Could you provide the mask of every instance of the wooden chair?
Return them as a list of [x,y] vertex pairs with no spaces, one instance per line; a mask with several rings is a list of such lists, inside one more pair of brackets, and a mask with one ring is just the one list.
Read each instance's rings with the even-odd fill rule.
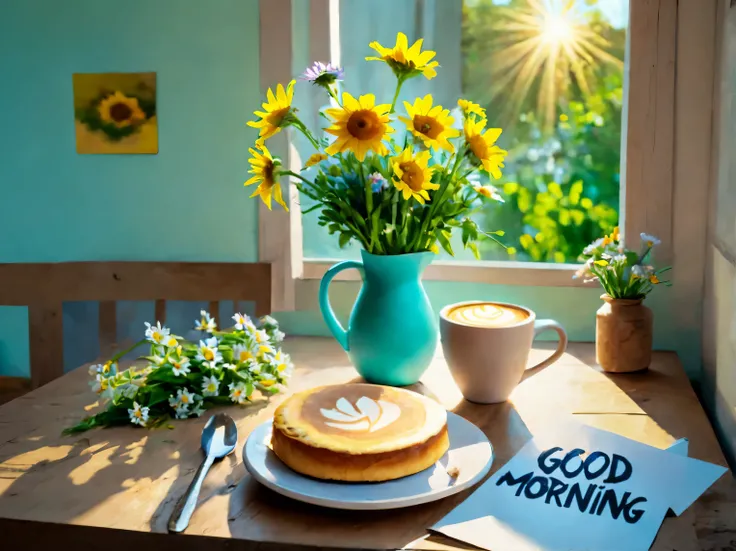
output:
[[[163,323],[166,317],[165,300],[196,301],[209,301],[210,312],[218,312],[219,300],[255,301],[255,314],[259,316],[269,313],[271,306],[271,265],[266,263],[199,263],[177,262],[70,262],[62,263],[0,264],[0,306],[28,306],[31,375],[30,386],[35,389],[63,374],[63,343],[62,304],[66,301],[99,301],[99,338],[101,351],[108,350],[116,341],[116,300],[155,301],[155,318]],[[6,377],[5,386],[16,388],[20,383],[16,380],[8,381]],[[3,384],[0,377],[0,391]]]

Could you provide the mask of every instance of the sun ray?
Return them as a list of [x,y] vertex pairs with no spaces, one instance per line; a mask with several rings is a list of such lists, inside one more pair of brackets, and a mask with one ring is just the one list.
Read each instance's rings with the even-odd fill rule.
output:
[[492,43],[493,47],[488,64],[491,68],[488,94],[491,99],[509,93],[512,101],[506,102],[505,112],[509,112],[509,106],[516,110],[520,109],[532,89],[537,90],[536,102],[545,127],[550,129],[556,119],[556,106],[573,82],[584,96],[590,95],[596,74],[590,70],[601,64],[609,64],[621,69],[623,61],[607,51],[611,45],[605,37],[592,29],[582,10],[577,8],[581,0],[526,0],[526,6],[500,10],[498,21],[493,27],[498,32]]

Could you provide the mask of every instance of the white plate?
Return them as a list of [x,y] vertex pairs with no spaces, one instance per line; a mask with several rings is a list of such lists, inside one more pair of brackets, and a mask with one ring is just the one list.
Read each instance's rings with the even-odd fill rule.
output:
[[[243,456],[246,468],[258,481],[273,491],[294,499],[316,505],[340,509],[363,510],[391,509],[411,506],[437,500],[459,492],[477,483],[489,472],[493,458],[492,446],[482,431],[470,422],[455,414],[448,412],[449,450],[434,466],[411,476],[380,483],[355,483],[324,481],[304,476],[292,470],[279,460],[269,447],[272,429],[272,421],[262,424],[251,433],[244,447]],[[446,473],[448,468],[456,467],[459,471],[458,479],[454,480]]]

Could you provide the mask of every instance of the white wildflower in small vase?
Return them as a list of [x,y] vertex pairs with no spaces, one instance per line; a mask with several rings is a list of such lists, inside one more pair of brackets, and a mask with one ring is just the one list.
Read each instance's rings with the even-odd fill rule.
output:
[[653,316],[651,310],[641,302],[658,285],[670,286],[671,282],[662,280],[660,275],[671,268],[656,269],[652,264],[652,252],[661,241],[655,237],[644,233],[640,234],[641,246],[638,251],[627,249],[616,227],[612,233],[596,240],[585,248],[580,259],[585,262],[574,277],[583,277],[587,281],[598,281],[605,291],[601,297],[604,301],[596,316],[596,360],[605,371],[621,373],[640,371],[648,368],[651,361],[653,333]]

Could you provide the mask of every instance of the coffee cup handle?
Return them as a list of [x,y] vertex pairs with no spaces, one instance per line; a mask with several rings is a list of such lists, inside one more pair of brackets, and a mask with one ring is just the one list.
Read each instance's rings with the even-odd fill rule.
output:
[[565,353],[568,341],[567,335],[563,327],[557,322],[553,320],[546,319],[544,320],[536,320],[534,324],[534,339],[541,333],[548,330],[553,330],[557,332],[559,336],[559,339],[557,348],[553,354],[543,361],[526,369],[531,370],[540,369],[548,366],[556,361]]

